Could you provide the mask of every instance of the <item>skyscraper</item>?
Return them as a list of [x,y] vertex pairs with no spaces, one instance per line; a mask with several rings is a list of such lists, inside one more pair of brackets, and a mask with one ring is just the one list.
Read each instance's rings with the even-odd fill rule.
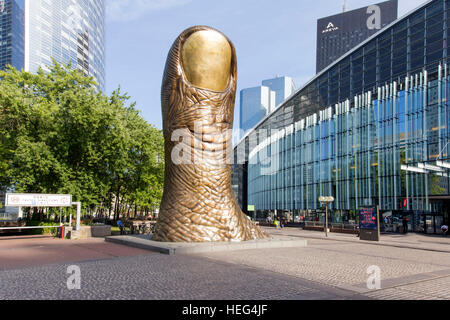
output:
[[0,0],[0,68],[4,69],[7,64],[11,65],[18,69],[23,69],[30,72],[36,72],[40,66],[46,71],[48,65],[53,65],[52,59],[63,64],[71,63],[73,67],[81,71],[86,75],[93,76],[97,82],[100,89],[104,89],[105,83],[105,0]]
[[24,18],[23,1],[11,0],[0,0],[0,69],[4,69],[7,65],[11,65],[17,69],[21,70],[24,66]]
[[359,44],[383,28],[397,19],[398,9],[398,0],[391,0],[350,11],[346,11],[346,5],[343,13],[319,19],[317,22],[317,36],[316,71],[318,73],[330,64]]
[[276,78],[264,80],[262,82],[262,86],[243,89],[240,93],[240,131],[244,134],[251,129],[261,120],[275,109],[276,106],[280,104],[295,91],[295,86],[292,78],[283,76],[282,78],[277,76]]
[[267,86],[270,90],[274,91],[276,96],[274,108],[275,107],[280,104],[287,98],[294,93],[295,89],[295,85],[292,78],[284,76],[279,78],[278,76],[275,78],[261,81],[263,86]]
[[46,71],[48,65],[53,65],[52,59],[64,64],[71,63],[73,67],[81,71],[86,75],[93,76],[97,82],[100,89],[104,89],[105,83],[105,0],[0,0],[0,68],[4,69],[9,64],[16,68],[31,72],[36,72],[40,66]]
[[270,112],[273,108],[275,104],[275,92],[270,90],[267,86],[259,86],[258,87],[248,88],[241,90],[240,95],[240,129],[245,132],[251,129],[263,118]]
[[100,89],[104,89],[105,81],[105,0],[99,0],[25,0],[25,71],[36,72],[40,66],[46,71],[46,65],[52,65],[52,58],[63,64],[71,63],[73,67],[78,69],[86,75],[93,76],[97,82]]

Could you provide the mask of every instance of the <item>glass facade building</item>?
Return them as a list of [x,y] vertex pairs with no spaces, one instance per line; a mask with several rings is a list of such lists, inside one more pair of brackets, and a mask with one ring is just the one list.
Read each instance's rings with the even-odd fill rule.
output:
[[100,89],[104,89],[105,83],[105,0],[25,0],[25,70],[35,73],[40,66],[46,71],[46,65],[52,65],[52,58],[58,62],[66,64],[70,62],[74,68],[78,69],[87,75],[93,76],[98,84]]
[[262,120],[239,143],[234,150],[233,185],[244,212],[248,205],[254,205],[258,213],[288,212],[295,216],[310,217],[323,211],[317,197],[332,196],[336,199],[329,207],[333,213],[332,221],[336,223],[357,220],[358,207],[378,205],[381,213],[395,219],[396,215],[410,217],[411,228],[416,231],[437,232],[442,223],[449,223],[450,201],[450,110],[448,103],[450,80],[448,54],[450,50],[450,0],[432,0],[380,31],[352,50],[317,75],[277,109]]
[[23,1],[9,0],[0,0],[0,69],[4,69],[8,64],[19,70],[24,69],[24,47],[25,39],[24,41],[25,31],[24,18]]

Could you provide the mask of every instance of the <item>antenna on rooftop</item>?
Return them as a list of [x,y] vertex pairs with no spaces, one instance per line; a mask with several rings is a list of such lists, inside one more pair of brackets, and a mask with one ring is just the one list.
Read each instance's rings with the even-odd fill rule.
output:
[[344,0],[343,8],[343,12],[347,12],[348,10],[347,6],[347,2],[348,1]]

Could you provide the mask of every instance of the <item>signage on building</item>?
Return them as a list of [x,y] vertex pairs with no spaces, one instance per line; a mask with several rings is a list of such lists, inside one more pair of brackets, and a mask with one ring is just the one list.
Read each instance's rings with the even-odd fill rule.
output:
[[326,36],[327,33],[335,31],[339,31],[339,33],[349,33],[366,29],[369,31],[377,31],[397,18],[398,1],[388,1],[354,10],[331,16],[322,18],[317,21],[318,25],[318,36],[321,37],[321,35]]
[[369,206],[365,207],[359,208],[360,216],[360,239],[363,240],[375,241],[379,241],[380,237],[380,227],[378,215],[379,215],[378,208],[377,206]]
[[330,203],[334,202],[335,198],[334,200],[334,197],[329,196],[327,197],[321,196],[323,197],[319,197],[318,201],[321,203]]
[[316,70],[318,73],[344,54],[371,36],[397,19],[398,9],[398,0],[391,0],[330,16],[322,18],[317,20],[317,50],[316,57],[317,61]]
[[332,22],[329,22],[326,29],[323,30],[322,33],[325,33],[339,30],[339,27],[335,26]]
[[251,211],[255,211],[255,206],[253,205],[248,205],[248,209],[246,210]]
[[5,206],[8,207],[72,207],[72,195],[63,195],[41,194],[27,194],[7,193],[6,195]]

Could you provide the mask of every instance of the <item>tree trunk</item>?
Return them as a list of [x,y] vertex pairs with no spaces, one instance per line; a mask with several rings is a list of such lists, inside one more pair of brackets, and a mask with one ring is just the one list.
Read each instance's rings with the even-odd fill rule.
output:
[[115,219],[116,221],[119,220],[120,216],[120,183],[119,185],[117,191],[115,202]]

